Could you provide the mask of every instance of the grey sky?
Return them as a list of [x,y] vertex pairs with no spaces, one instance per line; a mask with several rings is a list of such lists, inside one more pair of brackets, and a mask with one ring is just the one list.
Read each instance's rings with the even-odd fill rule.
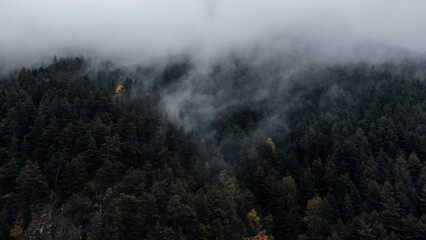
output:
[[319,54],[329,57],[357,55],[359,45],[380,44],[422,53],[426,50],[426,1],[422,0],[0,0],[0,63],[3,69],[18,65],[31,64],[43,58],[51,59],[52,55],[92,55],[135,62],[144,62],[184,52],[190,52],[205,60],[226,53],[231,50],[243,50],[256,46],[264,49],[277,48],[284,50],[292,48],[292,44],[301,42]]

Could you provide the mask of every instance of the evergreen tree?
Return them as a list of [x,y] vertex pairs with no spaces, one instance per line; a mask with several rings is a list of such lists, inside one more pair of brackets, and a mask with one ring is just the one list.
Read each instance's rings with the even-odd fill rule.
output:
[[326,233],[325,228],[324,219],[320,216],[322,205],[322,199],[318,196],[317,196],[307,202],[306,216],[305,216],[303,220],[307,225],[307,230],[305,234],[298,237],[302,240],[307,239],[323,239],[324,237],[324,233]]
[[41,201],[43,197],[45,197],[48,191],[46,182],[40,169],[38,165],[28,160],[21,170],[16,180],[17,194],[17,199],[21,202],[27,202],[33,204],[35,204]]
[[301,217],[299,213],[298,197],[298,191],[297,186],[294,180],[291,176],[288,176],[283,178],[279,185],[278,184],[276,205],[274,209],[277,211],[274,214],[275,223],[275,227],[274,231],[276,235],[281,237],[283,239],[292,239],[296,238],[299,231]]
[[83,158],[81,155],[77,155],[76,157],[72,159],[70,163],[67,165],[63,174],[63,183],[62,187],[64,192],[69,195],[76,192],[80,191],[86,182],[88,177],[86,172],[86,168],[84,163]]

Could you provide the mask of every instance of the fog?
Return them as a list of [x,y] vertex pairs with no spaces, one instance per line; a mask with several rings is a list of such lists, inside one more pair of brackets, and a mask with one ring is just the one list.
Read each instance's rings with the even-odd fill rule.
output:
[[63,56],[88,56],[116,60],[128,64],[146,63],[182,54],[189,54],[201,61],[209,62],[232,51],[247,52],[254,48],[262,49],[262,54],[270,54],[279,51],[284,53],[302,49],[308,58],[335,61],[358,59],[371,59],[377,61],[389,57],[389,48],[394,48],[396,55],[407,52],[422,53],[426,50],[426,17],[424,13],[426,2],[421,0],[321,0],[125,0],[0,0],[0,65],[3,72],[25,65],[38,64],[43,61],[50,61],[54,55]]
[[[8,74],[17,68],[37,66],[50,63],[54,57],[79,56],[90,58],[92,62],[111,61],[127,67],[138,65],[159,65],[177,57],[190,59],[192,68],[179,83],[179,87],[173,86],[162,89],[162,106],[168,117],[179,125],[202,132],[212,132],[211,124],[232,106],[256,106],[266,101],[271,109],[279,105],[264,122],[264,126],[275,126],[285,113],[285,107],[280,102],[280,97],[285,93],[288,80],[310,66],[344,64],[348,62],[380,63],[424,56],[426,49],[426,1],[419,0],[219,0],[6,0],[0,0],[0,77]],[[241,66],[229,60],[233,56],[250,65],[248,74],[235,83],[233,75]],[[218,62],[224,67],[215,78],[209,75]]]

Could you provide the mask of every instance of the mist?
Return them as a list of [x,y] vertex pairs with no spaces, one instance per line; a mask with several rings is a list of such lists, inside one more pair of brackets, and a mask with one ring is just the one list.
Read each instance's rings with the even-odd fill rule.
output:
[[[211,125],[233,106],[257,106],[266,101],[269,108],[279,105],[281,98],[288,90],[288,83],[296,76],[300,82],[301,74],[307,69],[314,70],[323,67],[354,62],[377,64],[424,56],[426,49],[426,17],[424,13],[426,2],[419,0],[345,0],[286,0],[182,0],[178,1],[166,0],[108,0],[84,0],[2,0],[0,4],[0,77],[20,68],[50,64],[54,56],[63,57],[81,56],[91,59],[92,64],[108,60],[125,67],[140,66],[165,66],[173,59],[189,59],[192,67],[177,83],[161,90],[162,108],[170,119],[180,126],[208,134],[217,130]],[[284,114],[286,107],[281,105],[266,116],[260,125],[268,126],[272,132]],[[236,82],[233,75],[246,67],[250,70]]]
[[119,61],[125,64],[146,64],[178,55],[187,54],[207,64],[231,52],[247,53],[259,48],[262,56],[267,57],[277,53],[303,52],[303,58],[325,61],[367,60],[378,61],[410,53],[423,54],[426,49],[426,17],[423,11],[426,7],[426,2],[419,0],[400,1],[396,0],[350,0],[346,1],[332,0],[317,1],[311,0],[264,0],[260,1],[252,0],[187,0],[173,1],[169,0],[141,1],[132,0],[108,1],[94,0],[90,1],[76,0],[72,1],[38,0],[2,0],[0,4],[0,68],[4,73],[19,67],[35,65],[52,60],[53,55],[64,56],[81,56]]

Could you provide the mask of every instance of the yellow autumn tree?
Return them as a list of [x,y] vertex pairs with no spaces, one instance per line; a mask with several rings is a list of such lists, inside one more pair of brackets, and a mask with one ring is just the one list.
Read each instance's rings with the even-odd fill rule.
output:
[[274,151],[275,153],[275,144],[272,140],[271,138],[267,138],[267,142],[266,140],[267,143],[270,147],[273,153]]
[[245,240],[272,240],[275,239],[271,236],[267,236],[266,234],[266,230],[264,230],[260,231],[256,236],[246,238]]
[[324,231],[324,221],[322,217],[321,218],[321,213],[322,205],[323,205],[321,197],[317,196],[315,196],[315,197],[309,200],[308,200],[307,204],[306,215],[303,220],[307,225],[307,232],[304,234],[299,236],[299,240],[316,239],[324,239],[323,235]]
[[258,217],[257,212],[255,209],[251,209],[251,211],[247,214],[247,218],[249,225],[254,232],[259,232],[262,226],[260,217]]

